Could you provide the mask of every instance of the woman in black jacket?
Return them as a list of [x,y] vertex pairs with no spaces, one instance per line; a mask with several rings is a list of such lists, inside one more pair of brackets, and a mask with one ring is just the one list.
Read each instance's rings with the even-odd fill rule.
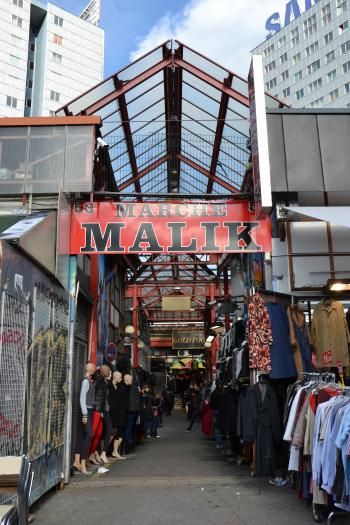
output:
[[127,425],[128,417],[129,393],[129,389],[123,380],[123,375],[118,371],[113,372],[112,380],[108,386],[108,399],[111,418],[114,431],[114,447],[112,457],[119,459],[124,459],[120,454],[120,447],[124,438]]

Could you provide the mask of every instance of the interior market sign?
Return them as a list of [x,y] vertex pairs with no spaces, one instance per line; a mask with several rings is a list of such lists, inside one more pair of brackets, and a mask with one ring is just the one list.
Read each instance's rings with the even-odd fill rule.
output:
[[72,210],[71,235],[71,253],[104,254],[150,254],[215,253],[271,252],[271,227],[269,219],[257,220],[254,211],[248,201],[228,202],[180,202],[114,203],[110,202],[88,203],[80,208]]

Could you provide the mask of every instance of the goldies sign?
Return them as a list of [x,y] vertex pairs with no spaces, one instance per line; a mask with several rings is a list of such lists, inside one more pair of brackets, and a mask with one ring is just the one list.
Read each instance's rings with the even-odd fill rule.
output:
[[248,200],[238,202],[178,202],[116,203],[108,202],[88,203],[78,211],[72,210],[71,227],[71,254],[147,254],[216,253],[271,252],[271,229],[269,219],[257,220]]

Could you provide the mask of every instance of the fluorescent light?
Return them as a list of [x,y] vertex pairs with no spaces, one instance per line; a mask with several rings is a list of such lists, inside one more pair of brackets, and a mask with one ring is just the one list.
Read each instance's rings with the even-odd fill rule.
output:
[[206,340],[206,342],[211,343],[212,343],[215,338],[215,336],[211,335],[209,335]]
[[331,291],[339,292],[346,291],[350,290],[350,284],[342,283],[335,283],[329,286]]

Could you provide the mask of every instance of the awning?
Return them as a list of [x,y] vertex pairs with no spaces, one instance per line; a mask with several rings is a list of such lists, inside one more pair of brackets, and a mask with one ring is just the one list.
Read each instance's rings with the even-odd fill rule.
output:
[[330,207],[322,206],[320,207],[283,207],[287,210],[300,215],[313,218],[322,221],[328,222],[332,224],[344,227],[350,228],[350,207],[344,206],[335,207],[331,206]]
[[28,215],[0,215],[0,240],[9,241],[13,241],[25,252],[47,270],[54,275],[56,270],[56,212],[39,212]]

